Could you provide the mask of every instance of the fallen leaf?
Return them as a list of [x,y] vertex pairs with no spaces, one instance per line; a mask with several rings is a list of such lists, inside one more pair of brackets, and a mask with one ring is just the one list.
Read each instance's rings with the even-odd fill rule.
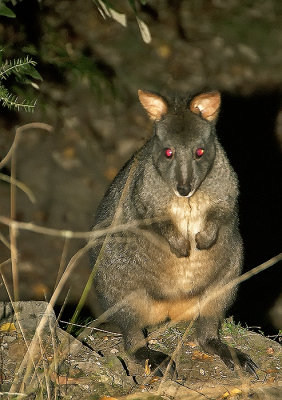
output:
[[118,400],[118,399],[113,397],[107,396],[104,396],[98,400]]
[[89,379],[85,378],[75,378],[66,376],[62,376],[57,374],[54,372],[50,375],[51,380],[55,383],[59,385],[74,384],[84,384],[89,382]]
[[200,360],[213,361],[213,357],[205,353],[201,352],[197,350],[195,350],[192,355],[192,359],[195,360]]
[[145,374],[146,376],[150,375],[151,371],[149,363],[149,359],[146,359],[145,362]]
[[269,374],[274,373],[278,373],[278,369],[276,368],[270,368],[266,370],[266,373]]
[[225,392],[220,398],[220,400],[222,399],[226,399],[227,398],[235,395],[239,395],[242,394],[242,390],[238,389],[239,388],[234,388],[229,391]]
[[267,384],[271,384],[275,382],[275,377],[273,376],[269,376],[271,377],[267,378],[266,382]]
[[152,378],[149,383],[152,384],[160,380],[160,377],[156,376],[152,377]]
[[274,354],[274,349],[271,347],[270,347],[266,350],[267,354],[271,355]]
[[16,328],[14,323],[5,323],[0,326],[0,331],[3,332],[12,332],[16,331]]
[[193,342],[187,342],[186,344],[190,347],[192,348],[197,347],[197,343]]

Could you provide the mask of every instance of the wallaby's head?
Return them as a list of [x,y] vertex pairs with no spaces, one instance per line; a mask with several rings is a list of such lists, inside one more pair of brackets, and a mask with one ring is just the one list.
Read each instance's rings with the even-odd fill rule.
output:
[[155,133],[153,139],[153,145],[152,154],[154,166],[164,181],[170,186],[177,196],[191,197],[200,186],[213,166],[216,151],[215,146],[215,124],[220,105],[220,94],[216,92],[204,93],[188,99],[180,98],[167,98],[151,92],[139,90],[138,93],[140,101],[151,119],[155,120]]

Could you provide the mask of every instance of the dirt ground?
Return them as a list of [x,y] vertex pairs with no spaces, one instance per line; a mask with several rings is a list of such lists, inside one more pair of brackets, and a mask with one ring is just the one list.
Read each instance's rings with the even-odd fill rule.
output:
[[254,399],[259,400],[278,400],[281,396],[281,364],[282,352],[279,344],[260,335],[237,326],[230,320],[225,323],[222,332],[223,340],[232,347],[236,346],[251,356],[258,366],[256,377],[236,368],[233,372],[225,366],[218,356],[213,356],[203,353],[195,340],[193,330],[181,323],[170,327],[168,323],[164,329],[155,329],[149,336],[150,347],[163,351],[173,356],[176,362],[178,374],[174,376],[165,373],[163,377],[155,376],[149,365],[144,366],[137,364],[124,351],[120,335],[104,331],[93,331],[86,329],[82,337],[84,345],[58,326],[54,312],[44,302],[35,301],[14,303],[15,315],[10,304],[0,305],[0,314],[2,318],[0,326],[0,394],[4,400],[11,398],[12,393],[24,393],[26,399],[87,399],[91,400],[130,399],[165,400],[170,399],[185,400],[190,399],[196,400],[204,398],[222,400]]
[[[150,44],[143,43],[133,11],[122,1],[116,3],[119,10],[127,13],[129,25],[125,28],[111,19],[103,19],[92,1],[61,1],[47,0],[42,4],[32,0],[28,13],[22,1],[16,8],[18,19],[14,22],[0,19],[0,34],[9,58],[9,43],[23,48],[36,49],[34,58],[39,60],[38,69],[43,78],[38,90],[31,93],[39,100],[34,114],[21,114],[0,110],[0,156],[4,156],[11,146],[17,126],[36,121],[52,125],[52,132],[31,128],[22,133],[16,152],[16,177],[32,191],[36,200],[33,204],[19,188],[14,198],[17,220],[51,228],[75,231],[89,231],[96,207],[105,189],[125,161],[141,145],[151,132],[151,125],[137,101],[138,88],[160,91],[177,90],[188,92],[217,89],[223,92],[223,107],[219,122],[223,142],[241,181],[242,231],[246,247],[246,270],[281,252],[281,186],[278,181],[281,174],[280,142],[281,126],[277,123],[281,106],[282,76],[282,13],[280,0],[252,1],[243,4],[238,0],[192,2],[161,0],[146,3],[139,15],[149,26],[153,38]],[[19,287],[20,299],[49,299],[60,274],[73,254],[84,244],[83,240],[67,239],[20,229],[15,237],[18,251]],[[247,283],[243,286],[235,313],[246,323],[278,329],[281,307],[270,321],[269,312],[281,292],[279,265],[261,278],[256,278],[252,292]],[[89,261],[86,254],[73,272],[58,301],[61,306],[68,293],[67,304],[77,304],[89,275]],[[10,216],[11,200],[10,185],[0,180],[1,216]],[[12,293],[11,265],[7,264],[1,269]],[[0,263],[11,257],[8,248],[0,242]],[[0,301],[9,297],[3,284],[0,288]],[[8,239],[8,227],[2,224],[1,233]],[[12,171],[9,163],[2,172],[8,174]]]

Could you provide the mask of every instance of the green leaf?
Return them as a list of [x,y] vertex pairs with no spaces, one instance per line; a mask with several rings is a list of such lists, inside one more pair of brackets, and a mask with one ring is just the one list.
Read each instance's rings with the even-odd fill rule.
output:
[[33,65],[29,64],[26,64],[22,70],[22,73],[31,77],[34,79],[39,80],[43,80],[41,76],[38,71],[37,71]]
[[150,31],[148,27],[140,18],[136,16],[137,21],[140,31],[143,41],[148,44],[149,43],[151,42],[151,35]]
[[16,16],[16,14],[10,9],[2,3],[0,3],[0,16],[3,16],[11,18],[15,18]]
[[127,19],[125,14],[121,13],[120,13],[111,7],[104,1],[100,0],[96,0],[95,2],[97,6],[100,13],[105,20],[107,16],[108,17],[113,19],[125,27],[127,26]]

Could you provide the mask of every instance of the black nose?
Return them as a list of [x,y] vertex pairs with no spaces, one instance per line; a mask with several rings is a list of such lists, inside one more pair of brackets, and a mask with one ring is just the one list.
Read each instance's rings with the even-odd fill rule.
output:
[[188,184],[184,184],[186,185],[177,185],[177,189],[178,193],[182,196],[188,196],[188,194],[189,194],[191,190],[191,186]]

